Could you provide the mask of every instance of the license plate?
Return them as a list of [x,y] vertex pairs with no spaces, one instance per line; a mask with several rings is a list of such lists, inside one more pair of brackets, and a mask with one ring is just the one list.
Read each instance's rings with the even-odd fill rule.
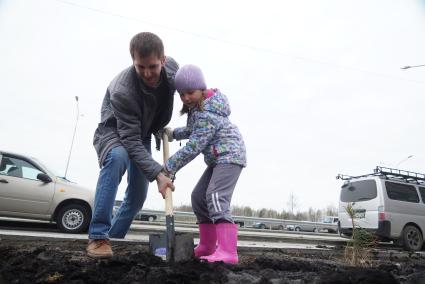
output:
[[355,212],[354,217],[358,219],[360,219],[365,218],[365,212]]

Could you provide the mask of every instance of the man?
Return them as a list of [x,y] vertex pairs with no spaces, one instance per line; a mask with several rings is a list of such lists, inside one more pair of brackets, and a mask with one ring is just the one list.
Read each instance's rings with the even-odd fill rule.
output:
[[[175,92],[174,77],[179,65],[172,58],[164,56],[164,47],[162,41],[157,35],[147,32],[143,32],[134,36],[130,43],[130,51],[133,61],[133,65],[124,70],[113,79],[106,91],[101,110],[101,120],[95,132],[93,143],[97,152],[101,169],[97,185],[94,204],[94,210],[89,229],[89,243],[86,250],[88,255],[95,258],[107,258],[113,255],[109,238],[124,238],[137,212],[141,209],[146,198],[149,182],[156,180],[160,193],[167,187],[174,189],[172,182],[165,174],[162,165],[153,160],[151,153],[151,136],[166,125],[171,119],[173,104],[173,96]],[[111,220],[113,206],[120,181],[125,172],[127,172],[127,187],[124,199],[119,209]]]

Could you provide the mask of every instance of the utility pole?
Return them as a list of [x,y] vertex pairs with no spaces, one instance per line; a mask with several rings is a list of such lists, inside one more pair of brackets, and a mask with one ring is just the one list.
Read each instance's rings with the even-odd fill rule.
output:
[[71,155],[72,151],[77,128],[79,117],[79,107],[78,100],[79,100],[78,96],[75,96],[76,104],[77,113],[75,125],[73,135],[69,152],[68,157],[67,163],[65,171],[64,177],[66,180],[66,177],[69,165]]

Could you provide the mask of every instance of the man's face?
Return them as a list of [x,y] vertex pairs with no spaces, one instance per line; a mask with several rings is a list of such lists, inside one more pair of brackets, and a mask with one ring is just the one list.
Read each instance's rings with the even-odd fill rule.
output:
[[165,56],[162,58],[158,58],[156,55],[152,54],[146,57],[140,57],[136,51],[134,54],[133,64],[140,79],[141,78],[146,85],[150,87],[157,87],[160,77],[161,69],[165,63]]

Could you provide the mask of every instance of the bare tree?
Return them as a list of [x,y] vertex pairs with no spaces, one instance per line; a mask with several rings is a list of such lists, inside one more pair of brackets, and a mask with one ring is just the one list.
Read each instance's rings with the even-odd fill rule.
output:
[[336,216],[338,215],[338,211],[335,205],[331,204],[330,204],[326,207],[325,214],[327,216]]
[[308,210],[308,221],[312,221],[315,222],[317,221],[316,216],[316,212],[311,206]]

